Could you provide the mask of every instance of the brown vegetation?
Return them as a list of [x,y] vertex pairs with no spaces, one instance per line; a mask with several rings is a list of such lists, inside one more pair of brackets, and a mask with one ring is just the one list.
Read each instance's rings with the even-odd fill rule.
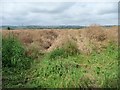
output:
[[87,28],[81,29],[76,29],[63,30],[59,29],[55,30],[46,29],[42,30],[10,30],[12,31],[4,30],[2,31],[3,37],[8,36],[9,32],[12,32],[15,37],[18,37],[25,46],[30,49],[36,49],[38,51],[50,51],[58,47],[62,47],[61,46],[69,41],[72,41],[77,44],[77,46],[80,51],[88,54],[91,53],[92,50],[98,50],[98,52],[104,48],[105,48],[109,41],[110,42],[117,42],[118,40],[118,34],[117,27],[115,27],[107,28],[95,25],[96,26],[91,26]]

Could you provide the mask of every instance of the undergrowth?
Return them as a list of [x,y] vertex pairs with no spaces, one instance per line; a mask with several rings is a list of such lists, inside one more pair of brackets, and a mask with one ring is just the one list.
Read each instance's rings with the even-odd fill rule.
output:
[[25,51],[25,47],[23,47],[23,46],[19,40],[15,38],[11,35],[12,36],[2,38],[2,77],[3,75],[2,79],[3,83],[2,86],[3,84],[3,88],[6,87],[18,87],[20,83],[23,83],[24,81],[24,76],[25,78],[24,74],[26,71],[27,70],[31,67],[32,61],[33,63],[32,57],[28,56],[26,56]]
[[[35,87],[45,88],[43,87],[50,88],[74,88],[87,87],[85,88],[91,87],[95,87],[110,88],[114,88],[118,87],[117,81],[118,79],[118,68],[117,64],[118,53],[116,45],[112,43],[110,43],[110,45],[102,52],[98,54],[99,53],[93,52],[91,55],[87,56],[80,53],[72,54],[67,53],[67,56],[65,53],[65,49],[63,48],[57,49],[46,55],[43,59],[43,60],[38,63],[28,71],[29,74],[27,78],[29,78],[28,82],[26,85],[26,86]],[[57,51],[57,55],[56,53]]]
[[68,58],[66,57],[80,54],[80,52],[77,47],[77,45],[73,42],[69,42],[71,41],[67,42],[66,44],[59,48],[57,48],[49,53],[47,57],[50,59],[64,58]]
[[[80,52],[75,44],[70,42],[60,48],[55,49],[55,50],[45,54],[46,55],[42,58],[43,59],[39,58],[34,62],[30,61],[32,60],[27,56],[25,56],[24,52],[25,52],[23,47],[22,46],[19,42],[10,38],[8,39],[3,39],[3,74],[4,72],[3,81],[3,86],[6,87],[15,87],[38,88],[78,88],[82,87],[86,88],[90,87],[94,87],[99,88],[97,87],[106,88],[114,88],[118,87],[117,81],[118,79],[118,61],[117,63],[118,55],[118,49],[116,44],[110,43],[107,48],[103,51],[99,53],[93,51],[90,55],[85,55],[81,53]],[[28,61],[32,62],[31,68],[26,70],[20,70],[20,71],[15,68],[19,67],[19,69],[25,66],[27,66],[28,68],[29,63]],[[12,42],[9,45],[8,42]],[[16,70],[13,72],[14,68]]]
[[7,68],[13,67],[21,69],[22,68],[26,68],[31,67],[29,66],[32,60],[30,59],[32,58],[25,55],[25,50],[23,46],[20,42],[20,41],[15,38],[11,36],[9,37],[3,38],[2,41],[2,63],[3,67],[9,67]]

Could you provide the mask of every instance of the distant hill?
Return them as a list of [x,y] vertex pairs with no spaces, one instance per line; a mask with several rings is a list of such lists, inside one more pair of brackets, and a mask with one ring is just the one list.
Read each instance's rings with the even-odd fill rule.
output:
[[[8,27],[12,30],[17,29],[81,29],[86,27],[88,26],[80,26],[74,25],[70,25],[66,26],[68,25],[64,26],[66,25],[54,26],[39,26],[29,25],[31,26],[0,26],[0,29],[8,29]],[[105,26],[102,27],[108,27],[117,26],[115,25],[109,25]]]

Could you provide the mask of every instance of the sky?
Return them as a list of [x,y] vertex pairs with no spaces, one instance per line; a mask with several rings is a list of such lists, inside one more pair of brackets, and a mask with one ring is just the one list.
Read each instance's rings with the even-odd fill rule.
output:
[[38,25],[89,25],[93,24],[106,25],[117,25],[118,23],[118,1],[114,2],[106,0],[105,0],[102,2],[94,2],[96,1],[90,2],[62,2],[52,2],[54,1],[48,2],[48,0],[45,2],[36,1],[22,0],[21,1],[15,0],[1,0],[0,11],[3,14],[0,14],[0,25]]

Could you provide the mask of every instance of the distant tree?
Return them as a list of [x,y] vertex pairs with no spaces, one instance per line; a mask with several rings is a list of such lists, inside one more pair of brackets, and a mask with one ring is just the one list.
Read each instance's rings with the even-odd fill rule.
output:
[[7,27],[8,30],[10,30],[10,27]]

